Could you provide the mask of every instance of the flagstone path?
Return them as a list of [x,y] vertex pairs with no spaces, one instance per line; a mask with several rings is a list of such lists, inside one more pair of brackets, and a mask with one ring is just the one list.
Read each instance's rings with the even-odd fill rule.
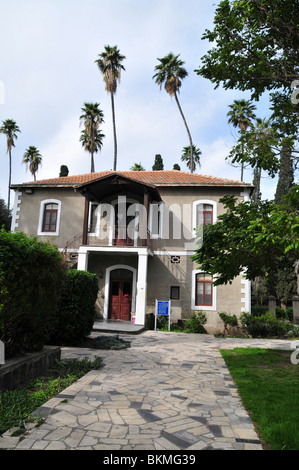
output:
[[124,350],[101,350],[70,348],[62,348],[62,359],[101,356],[104,362],[102,369],[92,371],[43,405],[36,413],[46,420],[39,428],[30,425],[23,438],[11,436],[12,431],[6,432],[0,440],[0,449],[61,450],[75,449],[82,450],[156,450],[191,451],[215,449],[240,450],[263,450],[250,418],[243,407],[233,380],[218,349],[247,346],[289,349],[291,342],[281,340],[223,339],[207,335],[146,331],[137,336],[120,335],[131,343],[131,347]]

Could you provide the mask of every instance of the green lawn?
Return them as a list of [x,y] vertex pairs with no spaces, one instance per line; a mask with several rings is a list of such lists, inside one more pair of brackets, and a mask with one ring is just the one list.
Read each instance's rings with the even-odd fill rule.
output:
[[233,350],[220,350],[237,387],[244,406],[250,415],[253,422],[256,426],[256,430],[266,449],[281,450],[299,450],[299,365],[291,364],[291,351],[287,351],[252,348],[237,348]]

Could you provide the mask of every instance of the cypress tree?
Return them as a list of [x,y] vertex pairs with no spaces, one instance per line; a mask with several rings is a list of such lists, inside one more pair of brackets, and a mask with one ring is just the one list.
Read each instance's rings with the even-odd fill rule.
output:
[[153,172],[154,171],[164,170],[164,166],[162,156],[160,154],[156,154],[155,157],[155,162],[152,168]]

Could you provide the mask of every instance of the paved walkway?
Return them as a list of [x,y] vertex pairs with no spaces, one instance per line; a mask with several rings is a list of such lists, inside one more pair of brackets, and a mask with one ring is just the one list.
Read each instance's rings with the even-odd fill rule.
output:
[[12,437],[9,431],[0,440],[0,449],[91,450],[153,450],[158,451],[171,450],[179,452],[215,449],[248,450],[263,450],[248,415],[242,406],[237,390],[219,351],[221,347],[251,346],[290,349],[290,342],[281,340],[258,340],[218,339],[210,335],[202,335],[147,331],[137,335],[121,335],[131,342],[131,348],[116,351],[62,348],[62,358],[103,357],[104,365],[101,369],[92,371],[41,407],[38,413],[47,420],[39,427],[30,426],[24,438]]

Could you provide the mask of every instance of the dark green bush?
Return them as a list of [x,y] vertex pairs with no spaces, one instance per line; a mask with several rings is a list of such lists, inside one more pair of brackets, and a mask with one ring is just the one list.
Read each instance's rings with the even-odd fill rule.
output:
[[61,297],[58,303],[55,319],[55,325],[53,333],[50,340],[51,344],[62,345],[75,346],[85,339],[90,333],[92,329],[95,317],[95,303],[98,291],[98,282],[95,274],[90,273],[86,271],[73,270],[67,271],[66,278],[61,288]]
[[205,334],[207,332],[206,331],[203,325],[206,324],[207,320],[206,314],[203,312],[196,312],[192,314],[191,318],[187,319],[185,323],[185,329],[195,333],[201,333]]
[[5,356],[10,357],[28,351],[41,349],[48,339],[53,323],[53,316],[59,296],[59,289],[64,273],[61,255],[56,247],[48,243],[38,242],[35,236],[29,237],[21,232],[12,233],[1,229],[0,234],[0,339],[5,343]]
[[284,309],[280,307],[276,307],[276,317],[280,319],[284,319],[286,320],[293,321],[293,309],[292,307],[288,307],[285,309]]
[[224,328],[223,335],[224,337],[225,333],[229,333],[229,329],[238,326],[238,320],[236,316],[237,315],[234,315],[228,314],[224,312],[220,312],[219,315],[219,316],[222,320],[224,323]]
[[268,306],[260,305],[253,305],[251,308],[251,313],[253,316],[257,316],[264,315],[268,310]]
[[244,330],[245,330],[253,337],[260,337],[264,338],[271,337],[284,337],[291,330],[293,325],[288,322],[278,319],[271,313],[267,312],[265,315],[255,316],[248,313],[242,313],[240,320]]

